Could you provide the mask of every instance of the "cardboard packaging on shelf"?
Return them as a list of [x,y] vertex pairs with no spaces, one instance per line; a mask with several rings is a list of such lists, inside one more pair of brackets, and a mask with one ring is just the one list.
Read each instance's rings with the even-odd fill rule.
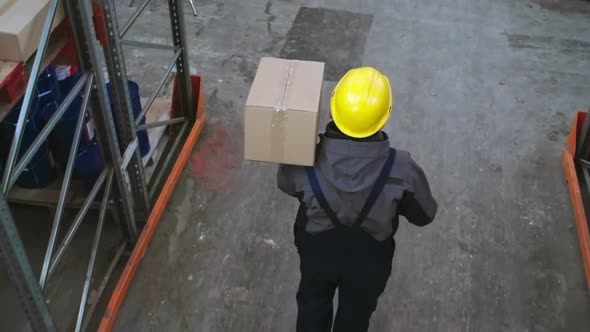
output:
[[4,12],[6,10],[15,3],[16,0],[0,0],[0,14],[1,16]]
[[245,140],[244,145],[245,159],[249,160],[309,166],[314,165],[316,144],[318,135],[319,112],[324,71],[324,63],[307,61],[290,60],[262,57],[245,106]]
[[[0,0],[0,5],[2,9],[0,13],[0,60],[20,62],[27,61],[37,50],[45,21],[49,8],[50,0]],[[62,5],[60,1],[52,27],[55,28],[64,19],[65,15]]]

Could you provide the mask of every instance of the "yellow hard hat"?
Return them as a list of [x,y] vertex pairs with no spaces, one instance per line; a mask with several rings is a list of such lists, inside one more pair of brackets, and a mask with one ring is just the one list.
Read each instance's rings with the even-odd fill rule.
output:
[[338,83],[333,92],[331,100],[331,111],[332,117],[337,127],[345,134],[351,137],[358,138],[368,137],[376,133],[384,126],[388,119],[392,110],[393,104],[393,96],[388,78],[377,70],[371,67],[363,67],[350,70]]

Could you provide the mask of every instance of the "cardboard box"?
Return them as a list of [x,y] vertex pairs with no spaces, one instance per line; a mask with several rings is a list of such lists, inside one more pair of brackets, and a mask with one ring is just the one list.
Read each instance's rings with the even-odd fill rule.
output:
[[[0,60],[23,62],[28,60],[31,56],[37,50],[45,21],[49,8],[49,4],[50,0],[17,0],[13,2],[4,0],[0,0],[5,2],[4,10],[0,14]],[[53,24],[53,29],[64,19],[65,15],[62,4],[60,1]]]
[[1,16],[4,12],[6,10],[15,3],[16,0],[0,0],[0,14]]
[[318,131],[319,111],[325,63],[272,58],[262,58],[260,63],[245,106],[245,140],[244,147],[246,160],[263,161],[268,162],[310,166],[314,164]]

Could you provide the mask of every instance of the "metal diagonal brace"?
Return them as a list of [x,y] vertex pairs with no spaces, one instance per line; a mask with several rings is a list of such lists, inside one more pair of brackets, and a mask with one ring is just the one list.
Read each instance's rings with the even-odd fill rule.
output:
[[95,263],[103,227],[107,210],[108,202],[112,186],[114,172],[110,169],[108,176],[101,204],[99,215],[98,224],[96,228],[95,235],[93,242],[85,280],[79,308],[75,331],[77,332],[81,331],[84,319],[87,299],[94,270]]
[[12,215],[3,195],[0,195],[0,251],[2,260],[7,271],[14,285],[29,322],[31,329],[36,332],[50,332],[57,331],[48,309],[41,290],[37,282],[29,262],[28,257],[23,244],[17,231]]
[[70,149],[68,160],[61,188],[52,226],[43,264],[42,267],[39,284],[42,290],[45,288],[46,281],[48,276],[49,266],[59,231],[60,226],[67,193],[68,193],[73,171],[76,153],[77,153],[81,134],[92,88],[93,82],[93,76],[90,76],[85,89],[82,105],[78,117],[73,138],[74,140]]
[[109,101],[107,99],[106,83],[102,71],[100,49],[96,36],[93,22],[91,1],[63,0],[68,14],[74,26],[79,27],[72,30],[80,60],[81,70],[94,72],[95,82],[91,96],[90,108],[92,108],[97,140],[106,165],[113,165],[116,183],[114,193],[114,204],[119,206],[130,242],[134,242],[137,238],[138,234],[134,210],[134,203],[127,188],[127,176],[117,166],[121,160],[119,140],[116,131]]
[[98,194],[104,183],[106,179],[108,170],[104,168],[96,181],[91,191],[85,201],[81,209],[76,216],[72,224],[68,230],[61,244],[58,248],[55,257],[53,258],[49,268],[48,277],[54,272],[65,252],[65,251],[71,242],[74,236],[85,217],[89,209],[95,198]]
[[39,44],[30,75],[23,101],[15,130],[13,140],[6,163],[1,185],[1,193],[6,194],[10,188],[9,183],[12,172],[24,133],[25,123],[34,98],[33,93],[36,90],[38,78],[49,40],[50,33],[58,6],[58,0],[51,0],[46,18],[41,35]]
[[[104,53],[106,61],[106,66],[109,74],[112,97],[112,103],[117,111],[114,114],[116,125],[117,134],[119,138],[122,149],[126,149],[137,137],[136,129],[134,123],[134,114],[131,102],[127,75],[121,41],[118,32],[118,21],[114,0],[101,0],[100,4],[103,9],[103,17],[108,37],[104,49]],[[135,150],[126,173],[128,177],[134,204],[135,216],[146,215],[150,208],[147,193],[147,186],[144,169],[139,151]]]
[[87,82],[92,75],[87,73],[85,73],[72,89],[68,95],[60,105],[55,113],[53,114],[48,122],[37,136],[20,161],[18,162],[9,182],[9,190],[14,184],[18,177],[25,169],[37,151],[46,140],[49,135],[68,108],[77,97],[82,88]]

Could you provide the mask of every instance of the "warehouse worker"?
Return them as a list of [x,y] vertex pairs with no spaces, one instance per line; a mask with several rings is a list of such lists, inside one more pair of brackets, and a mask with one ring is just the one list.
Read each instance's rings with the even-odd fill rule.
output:
[[[425,174],[408,152],[390,148],[389,136],[382,130],[392,112],[393,98],[388,78],[375,69],[367,67],[351,70],[343,77],[334,90],[331,101],[331,122],[320,137],[315,165],[311,167],[280,165],[278,173],[278,187],[288,195],[298,198],[300,204],[295,223],[295,244],[299,252],[301,278],[297,296],[298,311],[297,332],[327,332],[332,330],[336,332],[356,332],[367,331],[371,316],[390,276],[395,244],[393,237],[398,227],[399,214],[418,227],[429,224],[436,214],[437,204],[431,193]],[[333,298],[338,288],[338,310],[333,320]]]

